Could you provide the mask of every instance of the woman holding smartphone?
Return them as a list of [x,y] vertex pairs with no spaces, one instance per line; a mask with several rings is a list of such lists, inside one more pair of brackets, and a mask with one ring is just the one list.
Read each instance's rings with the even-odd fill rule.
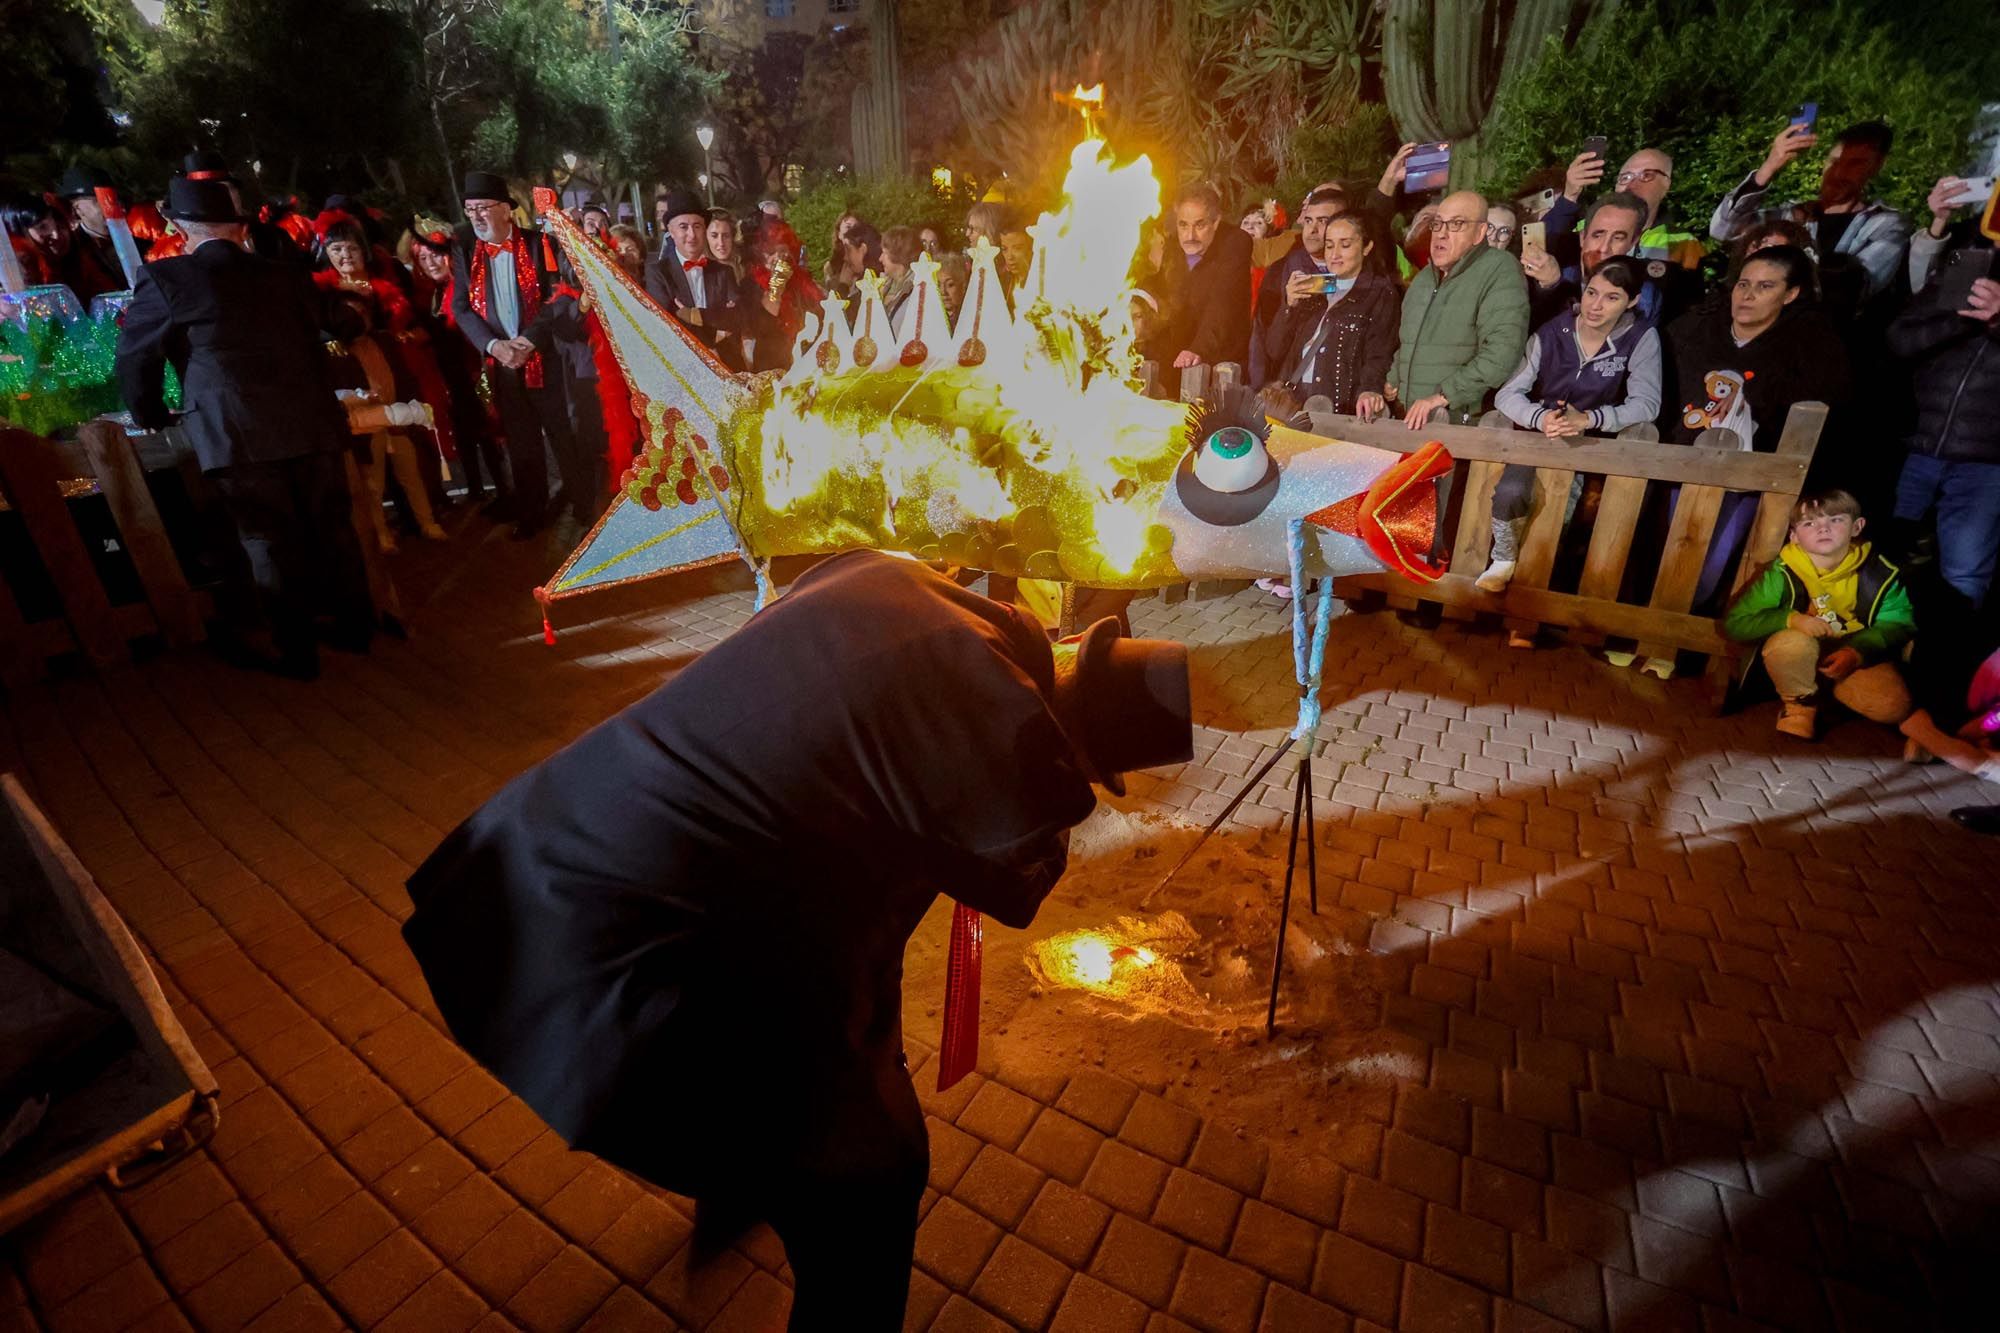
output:
[[[1324,246],[1318,266],[1290,276],[1284,289],[1285,303],[1266,332],[1265,351],[1275,379],[1303,401],[1319,394],[1330,400],[1335,413],[1354,414],[1360,398],[1374,398],[1376,413],[1381,411],[1379,387],[1384,382],[1399,339],[1400,292],[1387,273],[1388,242],[1371,235],[1367,215],[1346,212],[1327,221]],[[1364,386],[1377,386],[1377,392],[1364,392]]]

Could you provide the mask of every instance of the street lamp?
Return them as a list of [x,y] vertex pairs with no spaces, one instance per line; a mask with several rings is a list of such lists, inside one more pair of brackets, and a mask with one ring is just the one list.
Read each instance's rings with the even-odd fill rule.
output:
[[696,129],[696,138],[704,153],[704,171],[700,179],[705,192],[708,205],[712,207],[714,201],[711,180],[712,163],[710,153],[715,136],[714,130],[705,123]]

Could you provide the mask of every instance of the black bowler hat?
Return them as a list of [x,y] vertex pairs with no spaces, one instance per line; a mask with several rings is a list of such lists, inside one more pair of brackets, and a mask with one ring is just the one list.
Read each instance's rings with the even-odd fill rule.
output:
[[494,173],[479,171],[470,171],[465,175],[462,196],[465,202],[482,201],[497,201],[514,208],[515,204],[504,178]]
[[1173,641],[1125,638],[1118,618],[1104,617],[1079,635],[1056,645],[1052,702],[1057,718],[1084,761],[1088,777],[1118,795],[1125,795],[1122,773],[1192,759],[1191,701],[1186,647]]
[[184,159],[183,174],[190,180],[200,182],[215,181],[234,183],[235,179],[226,158],[213,151],[202,150],[187,154]]
[[102,187],[113,187],[114,183],[108,174],[98,169],[82,166],[73,166],[63,173],[58,190],[59,197],[66,199],[93,197],[96,189]]
[[243,222],[247,220],[238,210],[228,183],[224,180],[194,179],[185,176],[172,178],[168,184],[168,198],[164,216],[175,221],[221,224]]
[[677,217],[687,214],[696,214],[707,220],[708,209],[693,193],[683,190],[672,190],[656,200],[656,218],[663,223],[669,223]]

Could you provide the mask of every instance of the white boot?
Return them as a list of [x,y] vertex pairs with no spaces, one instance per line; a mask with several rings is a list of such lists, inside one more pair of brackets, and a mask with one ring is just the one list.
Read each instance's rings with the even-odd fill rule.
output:
[[1491,562],[1486,570],[1475,581],[1475,586],[1480,590],[1491,593],[1505,592],[1515,571],[1518,555],[1519,541],[1525,525],[1525,518],[1504,519],[1496,518],[1491,521],[1492,531]]

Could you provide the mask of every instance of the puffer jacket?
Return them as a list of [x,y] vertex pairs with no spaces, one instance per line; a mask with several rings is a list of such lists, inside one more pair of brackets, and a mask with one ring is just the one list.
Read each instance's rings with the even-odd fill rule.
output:
[[1895,355],[1911,363],[1918,421],[1906,444],[1910,451],[1950,462],[2000,463],[2000,325],[1975,321],[1940,307],[1938,286],[1933,280],[1892,323],[1886,336]]
[[1395,387],[1400,410],[1432,394],[1444,394],[1453,421],[1477,415],[1489,394],[1503,384],[1520,362],[1528,337],[1529,304],[1525,281],[1517,261],[1509,253],[1480,244],[1440,282],[1436,267],[1428,264],[1411,283],[1402,303],[1400,344],[1390,370],[1389,383]]

